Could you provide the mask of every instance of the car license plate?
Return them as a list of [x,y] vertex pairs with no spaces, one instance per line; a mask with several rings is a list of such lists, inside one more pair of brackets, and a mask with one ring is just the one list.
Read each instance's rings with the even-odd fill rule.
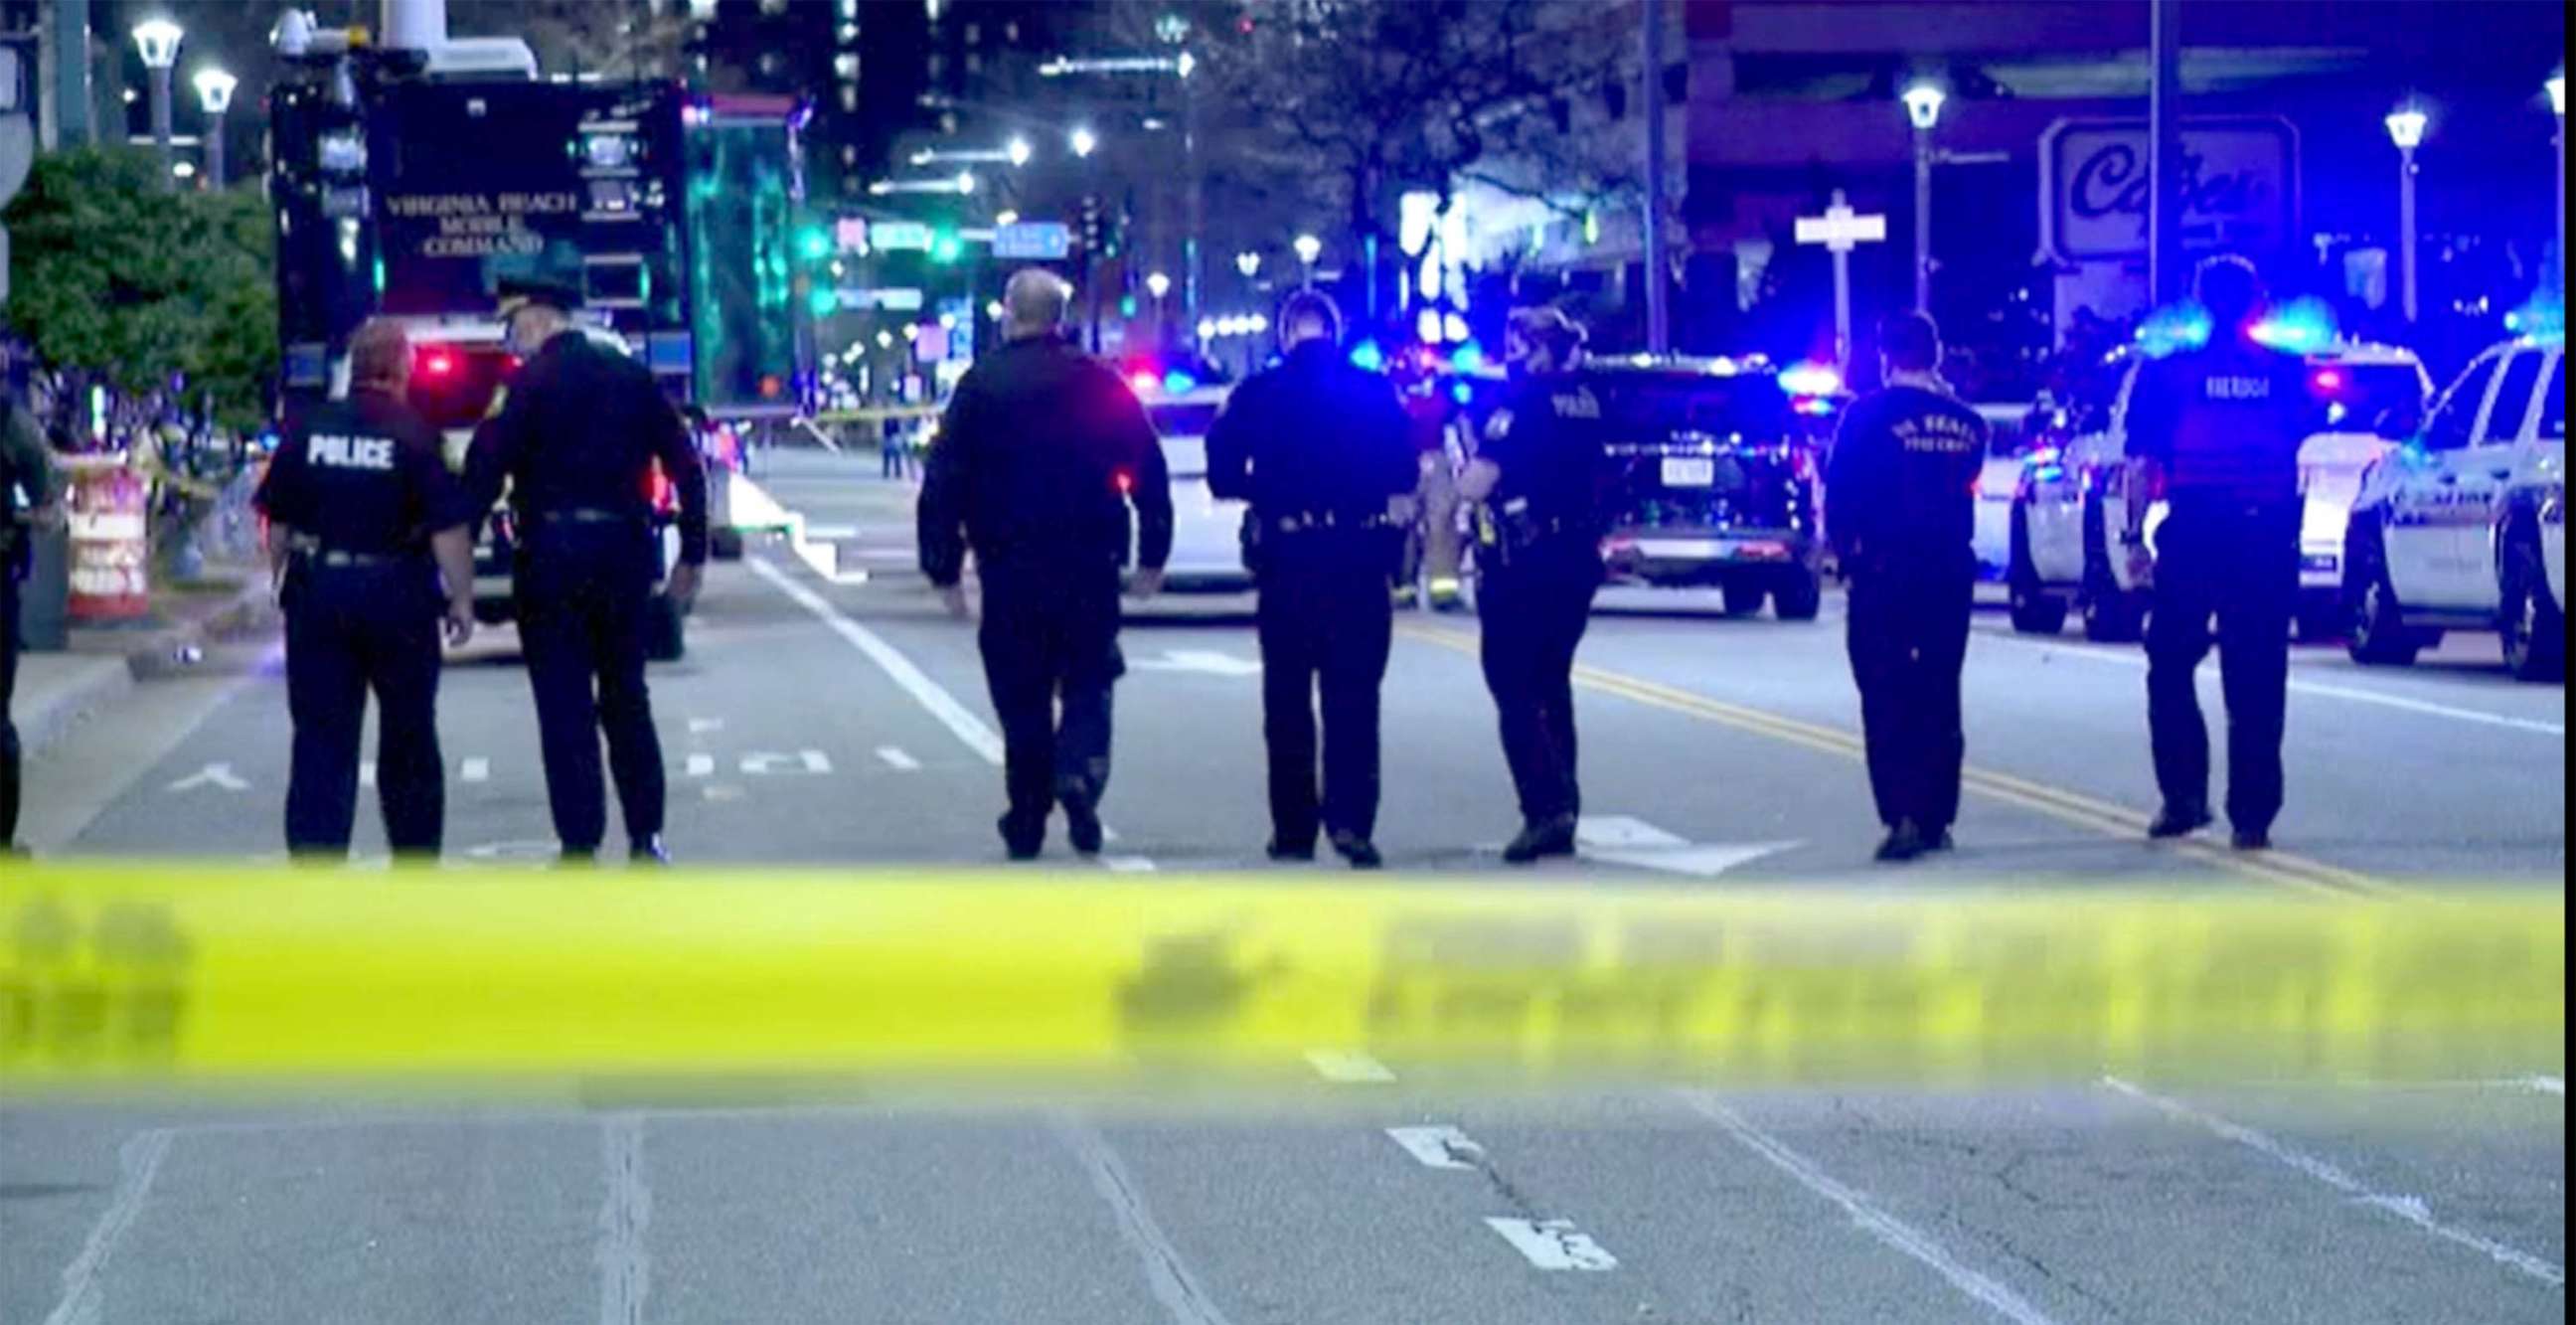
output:
[[1667,487],[1705,488],[1715,485],[1717,471],[1715,460],[1708,458],[1668,457],[1661,460],[1661,483]]

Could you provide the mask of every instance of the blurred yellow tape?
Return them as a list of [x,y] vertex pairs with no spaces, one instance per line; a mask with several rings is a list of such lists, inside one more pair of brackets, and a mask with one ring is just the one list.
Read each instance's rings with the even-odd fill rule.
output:
[[1316,1048],[1362,1050],[1395,1064],[1546,1074],[1685,1074],[1698,1080],[1971,1082],[2127,1073],[2400,1078],[2557,1070],[2564,1047],[2565,903],[2556,889],[2349,903],[2220,893],[1732,891],[1620,888],[1556,877],[1539,886],[1434,879],[1370,885],[954,872],[440,873],[382,874],[91,866],[0,873],[0,1091],[317,1083],[496,1083],[613,1074],[677,1078],[947,1073],[1078,1078],[1287,1070]]

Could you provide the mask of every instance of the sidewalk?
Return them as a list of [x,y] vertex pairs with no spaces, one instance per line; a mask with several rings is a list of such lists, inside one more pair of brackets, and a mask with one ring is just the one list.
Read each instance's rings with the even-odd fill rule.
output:
[[27,755],[35,755],[67,738],[85,717],[113,705],[139,682],[183,672],[193,666],[210,641],[272,629],[277,619],[265,574],[251,567],[209,566],[206,578],[154,591],[150,616],[133,623],[110,626],[73,625],[62,652],[22,652],[12,713]]

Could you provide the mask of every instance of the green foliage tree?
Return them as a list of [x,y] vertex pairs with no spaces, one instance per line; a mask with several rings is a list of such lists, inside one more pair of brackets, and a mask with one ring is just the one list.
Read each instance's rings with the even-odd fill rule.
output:
[[140,394],[165,389],[173,373],[185,374],[192,400],[200,390],[211,390],[218,423],[248,429],[264,417],[278,363],[273,221],[254,186],[219,193],[163,190],[158,157],[147,149],[107,148],[49,154],[36,160],[27,186],[6,211],[14,256],[6,322],[48,365],[103,374],[119,391]]

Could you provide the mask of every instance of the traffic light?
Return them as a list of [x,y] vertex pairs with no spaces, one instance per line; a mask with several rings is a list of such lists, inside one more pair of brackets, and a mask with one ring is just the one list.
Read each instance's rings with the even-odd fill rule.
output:
[[929,250],[931,261],[941,264],[953,264],[961,258],[963,253],[963,241],[955,230],[944,227],[934,232]]
[[832,253],[833,245],[831,233],[823,225],[810,223],[799,228],[796,234],[796,254],[806,262],[818,262],[828,259]]

